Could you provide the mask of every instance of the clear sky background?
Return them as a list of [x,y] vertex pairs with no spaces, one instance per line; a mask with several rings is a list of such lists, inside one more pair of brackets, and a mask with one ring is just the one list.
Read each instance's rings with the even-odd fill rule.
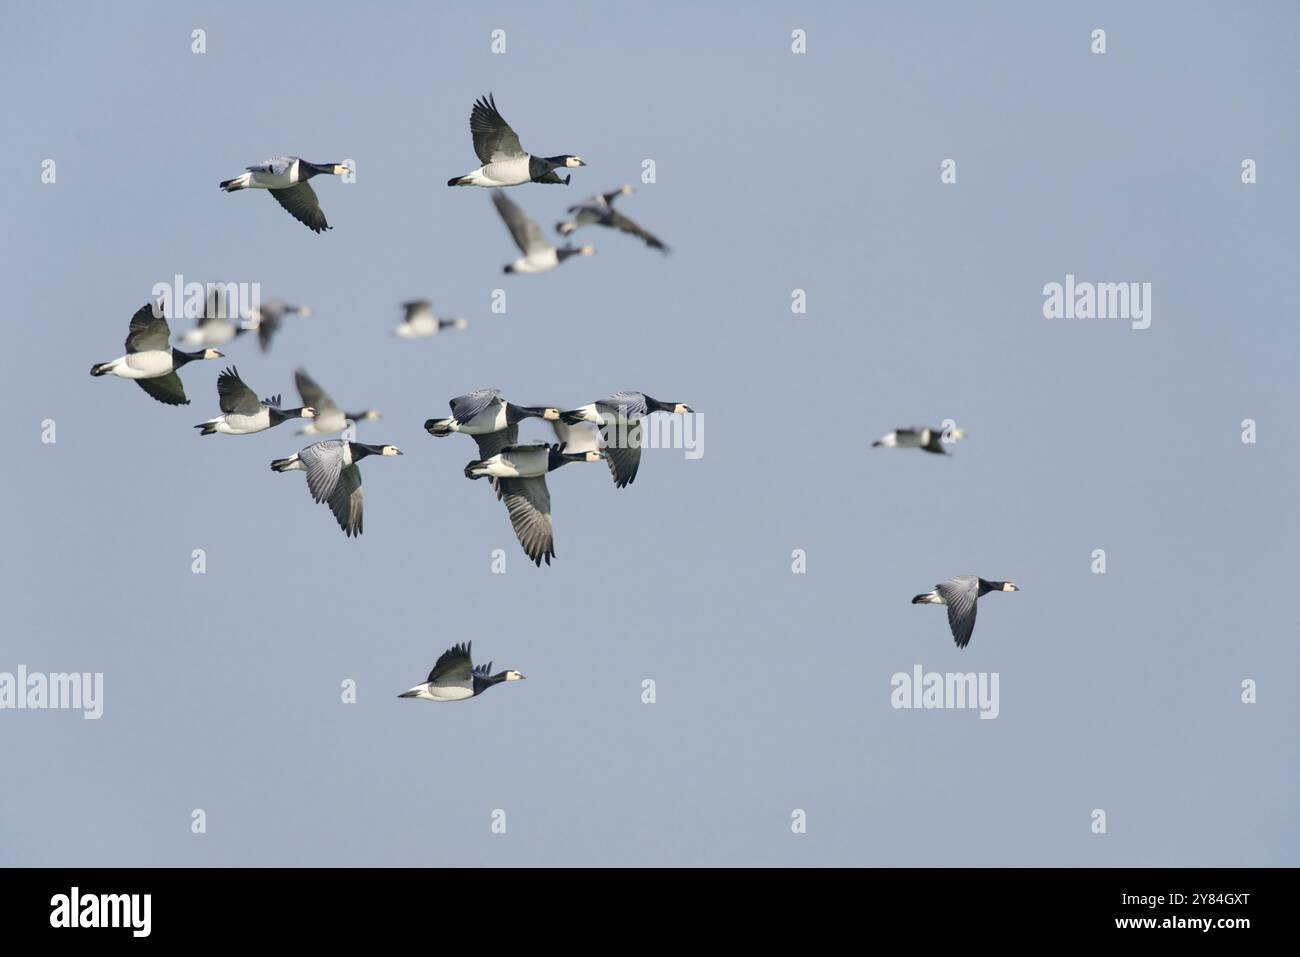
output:
[[[0,670],[104,672],[104,714],[0,711],[0,863],[23,865],[1299,865],[1295,614],[1297,434],[1297,12],[1292,4],[746,4],[723,8],[498,5],[481,15],[430,5],[18,4],[0,10],[1,250],[9,312],[2,392],[8,426]],[[192,405],[174,410],[88,367],[119,355],[130,315],[177,272],[194,281],[260,282],[263,295],[311,305],[310,319],[290,319],[266,357],[247,336],[224,350],[259,394],[292,393],[292,369],[303,364],[342,404],[383,410],[358,438],[402,446],[405,457],[365,461],[366,534],[348,541],[296,475],[273,475],[267,464],[304,446],[292,423],[256,436],[199,438],[190,426],[217,413],[214,362],[182,370]],[[573,466],[551,476],[558,559],[540,571],[524,560],[501,505],[461,475],[474,443],[422,431],[454,395],[487,385],[520,402],[572,407],[627,387],[702,410],[705,456],[648,451],[636,484],[617,492],[603,466]],[[473,99],[490,91],[528,149],[584,156],[569,188],[525,185],[510,196],[549,230],[568,204],[627,182],[639,187],[621,208],[675,248],[669,259],[604,229],[577,234],[600,251],[538,278],[500,274],[517,253],[484,191],[443,185],[477,166],[466,125]],[[315,181],[333,232],[314,236],[264,194],[221,194],[216,183],[277,152],[358,164],[357,182]],[[914,667],[1000,673],[1001,715],[891,709],[890,676]],[[1085,281],[1153,283],[1153,325],[1044,319],[1042,287],[1070,273]],[[460,705],[398,700],[455,641],[529,677]],[[961,572],[1019,582],[1021,593],[986,597],[970,647],[955,649],[941,609],[909,605],[911,596]],[[951,458],[869,448],[893,427],[950,418],[969,432]],[[410,343],[388,335],[404,300],[425,297],[471,321],[468,331]],[[1240,183],[1242,159],[1258,162],[1258,184]],[[191,574],[192,549],[207,550],[207,575]],[[957,184],[939,183],[943,159],[957,160]],[[1245,678],[1258,680],[1258,704],[1240,703]],[[794,288],[807,290],[808,314],[791,314]],[[793,29],[807,30],[807,54],[790,53]],[[1107,54],[1089,53],[1096,27],[1107,30]],[[42,420],[57,421],[57,444],[40,443]],[[1108,834],[1090,832],[1094,808],[1107,811]],[[191,834],[192,809],[206,810],[207,834]],[[495,288],[507,290],[507,314],[489,312]],[[1093,549],[1106,549],[1107,575],[1091,573]],[[1258,421],[1258,443],[1242,444],[1244,418]],[[490,833],[493,809],[506,810],[507,834]],[[645,158],[658,164],[655,185],[638,182]],[[657,704],[641,704],[644,678],[657,681]],[[807,812],[807,834],[791,834],[792,810]],[[508,573],[491,574],[494,548],[506,550]],[[489,52],[495,28],[506,30],[507,54]],[[57,161],[57,184],[40,183],[45,158]],[[791,574],[793,550],[807,551],[807,574]]]

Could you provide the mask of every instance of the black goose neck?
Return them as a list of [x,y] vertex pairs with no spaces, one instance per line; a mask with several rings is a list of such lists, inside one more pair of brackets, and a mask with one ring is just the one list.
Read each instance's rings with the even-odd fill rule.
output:
[[506,403],[506,417],[507,423],[513,425],[527,418],[540,418],[544,416],[545,409],[537,407],[528,407],[516,405],[512,403]]

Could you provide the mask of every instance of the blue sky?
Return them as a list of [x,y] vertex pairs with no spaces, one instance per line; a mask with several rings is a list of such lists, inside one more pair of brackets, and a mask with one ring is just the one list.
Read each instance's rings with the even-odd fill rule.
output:
[[[745,4],[742,10],[502,4],[481,15],[400,3],[312,11],[221,4],[9,5],[0,14],[0,77],[15,94],[3,115],[1,247],[12,307],[4,389],[11,461],[0,670],[103,672],[105,715],[0,710],[8,785],[0,791],[0,863],[27,865],[844,865],[1296,865],[1295,677],[1300,665],[1284,581],[1296,561],[1296,231],[1293,6],[1207,4]],[[347,541],[297,477],[266,468],[304,445],[291,424],[257,436],[197,438],[190,426],[216,414],[215,362],[183,370],[192,406],[167,409],[125,382],[87,377],[87,365],[119,356],[129,316],[174,276],[260,283],[263,295],[311,305],[263,355],[246,339],[224,349],[258,393],[292,392],[292,370],[302,364],[343,404],[384,411],[358,438],[402,446],[404,458],[365,461],[366,532]],[[551,477],[558,559],[540,571],[523,560],[502,507],[461,475],[474,443],[422,431],[454,395],[488,385],[523,403],[573,407],[626,387],[699,408],[708,423],[703,457],[649,451],[635,485],[617,492],[602,466],[573,466]],[[570,187],[522,186],[510,196],[549,230],[569,203],[628,182],[639,187],[621,208],[675,248],[667,259],[612,231],[578,233],[599,252],[539,278],[500,274],[517,253],[484,191],[443,185],[476,165],[466,125],[471,101],[490,91],[527,148],[584,157]],[[277,152],[358,164],[357,183],[316,182],[332,231],[316,237],[260,193],[221,194],[216,183]],[[1000,715],[892,709],[890,678],[914,668],[999,673]],[[398,701],[444,649],[458,641],[529,678],[459,705]],[[1151,282],[1153,324],[1043,318],[1043,286],[1070,275],[1094,282]],[[970,647],[954,648],[942,612],[908,599],[961,572],[1017,581],[1021,593],[986,597]],[[950,458],[869,448],[893,427],[951,418],[969,433]],[[413,297],[470,318],[466,332],[410,343],[387,334]],[[1258,681],[1258,704],[1240,702],[1242,680]],[[1093,29],[1106,29],[1107,53],[1089,53]],[[806,30],[807,54],[791,53],[791,30]],[[1244,158],[1258,163],[1258,183],[1241,184]],[[793,289],[806,290],[807,314],[791,314]],[[206,550],[207,574],[191,574],[193,549]],[[507,53],[491,54],[492,30],[506,30]],[[191,30],[205,30],[207,53],[191,53]]]

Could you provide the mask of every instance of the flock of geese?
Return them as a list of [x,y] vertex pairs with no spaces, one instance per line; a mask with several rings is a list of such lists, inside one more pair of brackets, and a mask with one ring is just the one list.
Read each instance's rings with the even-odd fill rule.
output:
[[[626,391],[574,408],[523,406],[506,401],[497,389],[482,389],[450,399],[450,417],[427,420],[424,428],[436,438],[462,433],[474,438],[479,455],[462,470],[468,479],[488,478],[527,557],[539,567],[556,557],[547,474],[571,462],[606,462],[617,490],[632,484],[640,467],[640,424],[654,413],[690,414],[693,410],[682,402],[664,402],[637,391]],[[144,305],[131,317],[122,357],[92,365],[91,374],[132,380],[151,397],[171,407],[190,404],[179,372],[190,362],[225,359],[220,349],[253,332],[264,354],[288,316],[309,317],[310,309],[275,300],[259,304],[246,316],[233,315],[219,290],[212,293],[196,326],[179,336],[175,347],[161,301]],[[505,273],[536,274],[552,270],[571,257],[594,255],[594,247],[551,244],[535,221],[504,195],[501,189],[532,183],[568,185],[571,175],[556,172],[586,166],[577,155],[539,156],[526,152],[490,95],[475,102],[470,117],[471,138],[481,165],[447,185],[484,187],[522,256],[504,267]],[[294,373],[301,406],[285,407],[279,394],[261,398],[232,364],[216,376],[218,414],[194,426],[199,435],[252,435],[298,419],[302,436],[327,436],[350,432],[355,423],[380,419],[379,410],[346,411],[302,368]],[[359,536],[364,529],[364,495],[359,463],[368,456],[393,457],[404,454],[395,445],[361,443],[346,437],[324,439],[270,463],[274,472],[303,472],[313,502],[327,505],[345,536]],[[342,163],[314,163],[297,156],[276,156],[218,184],[223,192],[264,189],[292,216],[318,235],[331,228],[310,180],[319,176],[346,176],[352,170]],[[495,683],[524,677],[515,671],[492,675],[490,665],[474,667],[468,643],[454,647],[439,658],[426,682],[402,696],[442,701],[473,697]],[[586,226],[602,226],[632,235],[654,250],[670,252],[661,240],[612,207],[633,188],[625,186],[570,206],[555,231],[563,238]],[[464,317],[439,317],[428,300],[403,302],[404,318],[392,333],[401,338],[423,338],[469,326]],[[548,422],[555,432],[555,442],[519,442],[519,424],[530,417]]]
[[[462,470],[468,479],[488,478],[497,499],[503,503],[520,546],[533,564],[550,564],[555,552],[548,474],[568,464],[605,461],[617,490],[632,484],[641,465],[640,424],[653,413],[693,414],[686,403],[661,401],[639,391],[624,391],[566,411],[557,406],[526,406],[507,401],[498,389],[482,389],[450,399],[450,416],[425,421],[426,432],[439,438],[461,433],[474,438],[479,455]],[[145,304],[130,318],[124,356],[92,366],[91,375],[130,379],[157,401],[173,406],[189,404],[179,371],[190,362],[224,359],[220,348],[253,331],[264,354],[287,317],[311,315],[309,309],[275,300],[260,304],[240,322],[213,296],[196,327],[180,335],[176,348],[160,303]],[[594,247],[551,244],[537,224],[506,196],[502,189],[532,183],[568,185],[572,177],[556,171],[583,168],[586,162],[573,153],[541,156],[526,152],[490,95],[474,102],[470,118],[471,139],[481,166],[447,181],[450,187],[488,187],[494,205],[522,256],[503,267],[506,273],[537,274],[553,270],[571,257],[594,255]],[[319,436],[347,432],[355,422],[379,420],[379,411],[346,412],[301,368],[294,375],[302,406],[285,408],[279,395],[261,399],[232,365],[216,377],[219,414],[194,426],[201,435],[249,435],[269,430],[290,420],[304,420],[300,435]],[[270,464],[274,472],[303,471],[312,501],[327,505],[346,537],[363,533],[364,495],[359,464],[363,458],[402,456],[396,445],[359,443],[346,437],[319,441]],[[345,176],[352,171],[343,163],[314,163],[295,156],[277,156],[218,184],[224,192],[264,189],[292,216],[317,234],[331,229],[310,180],[321,175]],[[474,697],[495,684],[524,677],[514,670],[491,674],[491,665],[474,667],[468,643],[441,654],[425,682],[400,695],[440,702]],[[1013,583],[960,575],[913,599],[913,603],[945,604],[956,646],[965,648],[973,632],[978,598],[992,591],[1018,591]],[[615,201],[633,191],[627,185],[571,206],[555,231],[566,238],[585,226],[602,226],[635,236],[651,249],[670,252],[662,241],[614,208]],[[401,338],[424,338],[469,325],[463,317],[440,318],[426,299],[403,303],[404,319],[392,332]],[[872,444],[876,447],[911,448],[947,455],[944,444],[962,438],[960,431],[916,427],[896,430]],[[556,442],[519,442],[519,424],[530,417],[550,423]]]

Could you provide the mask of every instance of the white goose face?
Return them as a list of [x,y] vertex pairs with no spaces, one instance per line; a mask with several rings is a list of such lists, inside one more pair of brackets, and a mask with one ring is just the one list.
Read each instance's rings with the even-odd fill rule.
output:
[[677,403],[674,408],[674,414],[686,414],[694,412],[690,407],[683,403]]
[[588,245],[580,248],[579,253],[584,256],[591,256],[595,254],[595,247]]
[[1004,582],[1002,588],[1003,592],[1015,592],[1020,590],[1018,586],[1011,582]]
[[596,462],[604,459],[604,454],[598,451],[592,450],[585,453],[585,462]]
[[568,168],[575,168],[582,167],[586,165],[580,157],[569,155],[565,161],[565,166]]
[[963,429],[955,428],[948,433],[948,441],[952,442],[964,439],[966,434]]
[[547,421],[556,421],[560,419],[560,410],[553,408],[546,408],[543,413],[542,418]]
[[213,348],[209,348],[204,350],[203,358],[206,360],[212,360],[224,358],[224,354]]
[[382,456],[396,456],[404,454],[395,446],[387,445],[382,448]]
[[526,677],[517,671],[512,670],[506,672],[505,680],[509,681],[522,680]]
[[367,421],[376,421],[380,419],[380,413],[376,410],[370,410],[365,413],[364,418]]
[[624,185],[620,191],[624,195],[630,195],[634,191],[632,186],[628,185]]
[[316,418],[316,409],[309,407],[303,407],[301,414],[301,418]]
[[338,164],[333,167],[333,175],[345,175],[351,172],[351,170],[347,165]]

